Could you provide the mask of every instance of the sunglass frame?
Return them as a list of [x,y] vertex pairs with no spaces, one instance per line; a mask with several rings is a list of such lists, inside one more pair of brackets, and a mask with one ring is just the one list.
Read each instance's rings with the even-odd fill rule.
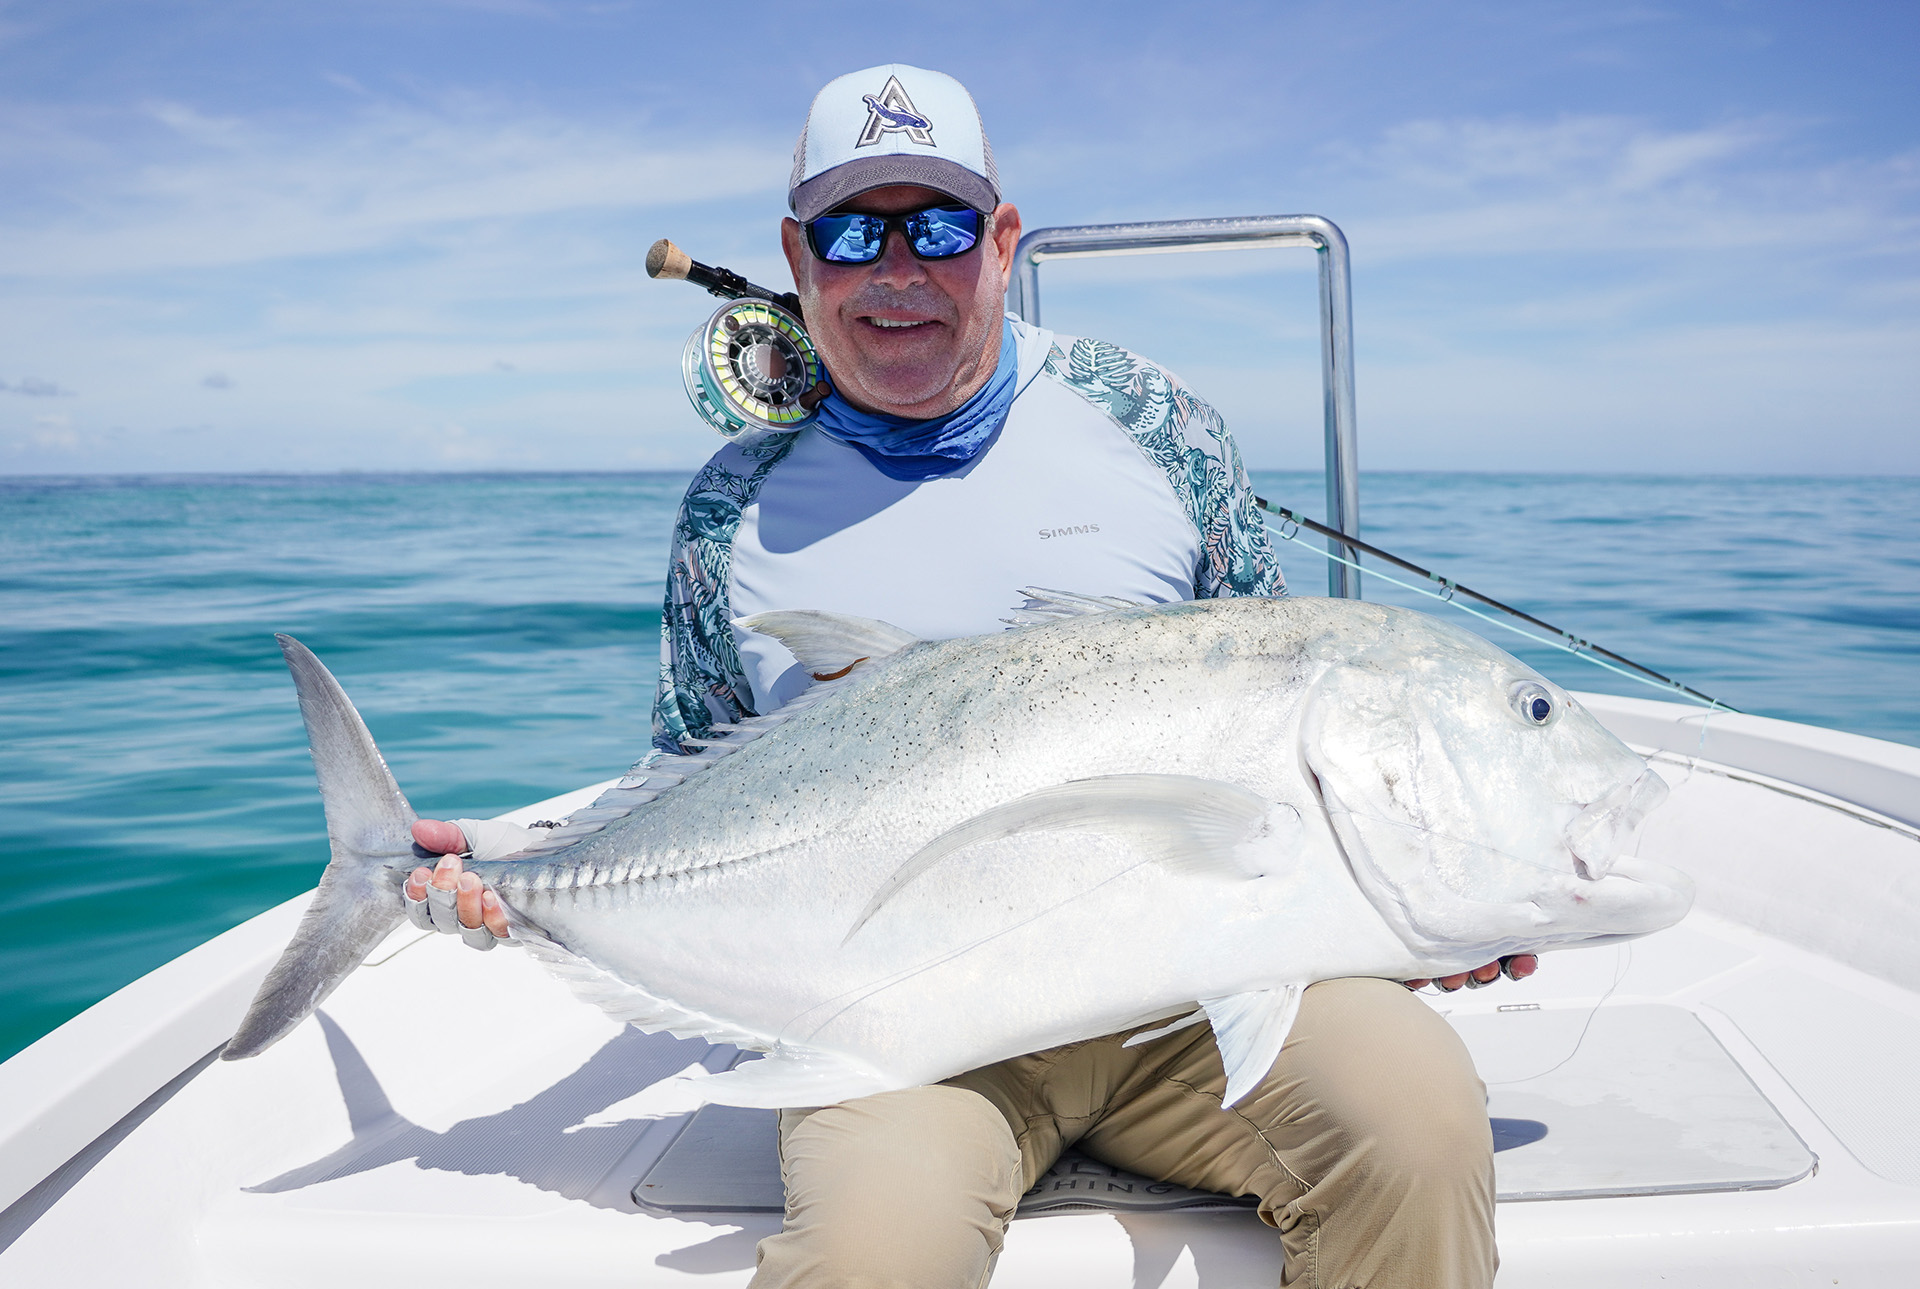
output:
[[[891,215],[851,211],[831,211],[805,223],[806,241],[815,258],[824,263],[842,266],[859,266],[872,264],[885,256],[887,237],[897,231],[915,258],[925,262],[930,262],[960,258],[975,251],[985,238],[991,216],[960,202],[947,201],[928,205],[914,210]],[[850,216],[881,220],[883,225],[877,248],[871,258],[863,260],[832,259],[822,251],[817,234],[817,226],[822,220]],[[907,227],[908,220],[936,211],[951,212],[965,211],[976,217],[977,223],[971,244],[961,250],[945,254],[922,254]]]

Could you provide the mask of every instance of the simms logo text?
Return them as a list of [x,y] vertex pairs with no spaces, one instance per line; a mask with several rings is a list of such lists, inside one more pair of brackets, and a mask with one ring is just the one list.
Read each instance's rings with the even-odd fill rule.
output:
[[1039,537],[1044,540],[1071,535],[1099,533],[1100,529],[1098,524],[1086,524],[1038,530]]

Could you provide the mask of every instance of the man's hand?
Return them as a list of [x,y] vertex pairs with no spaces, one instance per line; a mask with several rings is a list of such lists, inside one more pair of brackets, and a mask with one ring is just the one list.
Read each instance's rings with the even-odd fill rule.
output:
[[1445,994],[1470,985],[1475,988],[1491,983],[1502,974],[1513,980],[1521,980],[1535,973],[1538,967],[1537,955],[1526,954],[1503,957],[1499,961],[1487,964],[1471,972],[1439,978],[1410,980],[1403,982],[1408,988],[1416,990],[1433,983]]
[[428,886],[456,893],[456,906],[459,922],[464,928],[475,929],[483,926],[503,940],[510,935],[506,912],[497,895],[483,885],[477,876],[464,872],[458,852],[466,849],[466,839],[455,824],[432,820],[419,820],[412,827],[413,838],[423,849],[444,855],[435,868],[418,867],[409,877],[405,886],[407,897],[415,902],[427,899]]
[[411,828],[412,839],[423,849],[433,854],[443,855],[463,853],[469,849],[468,841],[459,826],[450,822],[428,819],[417,819]]

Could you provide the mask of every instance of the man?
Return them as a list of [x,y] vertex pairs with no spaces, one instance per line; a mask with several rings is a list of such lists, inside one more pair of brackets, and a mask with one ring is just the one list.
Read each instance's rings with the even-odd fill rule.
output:
[[[1000,201],[997,176],[973,100],[953,79],[896,64],[836,79],[817,96],[798,144],[782,241],[807,322],[835,389],[813,428],[726,446],[695,478],[680,512],[670,563],[655,741],[670,752],[718,724],[773,710],[803,690],[810,679],[779,643],[730,624],[765,609],[814,608],[886,620],[928,639],[999,630],[1029,584],[1145,602],[1285,592],[1233,442],[1215,412],[1154,364],[1100,341],[1064,339],[1002,318],[1001,305],[1021,227],[1017,209]],[[1225,1078],[1208,1027],[1194,1026],[1125,1048],[1132,1031],[999,1063],[934,1085],[781,1114],[780,1144],[788,1201],[783,1231],[761,1243],[755,1286],[977,1286],[986,1282],[1018,1198],[1069,1144],[1116,1165],[1196,1188],[1255,1196],[1286,1250],[1286,1283],[1316,1286],[1487,1286],[1495,1269],[1491,1141],[1482,1087],[1452,1029],[1402,986],[1381,980],[1336,980],[1309,988],[1286,1046],[1262,1085],[1231,1111],[1221,1109]],[[469,936],[508,933],[499,902],[449,855],[434,872],[416,871],[407,898],[455,908]],[[476,821],[421,822],[415,836],[430,851],[510,852],[525,834]]]

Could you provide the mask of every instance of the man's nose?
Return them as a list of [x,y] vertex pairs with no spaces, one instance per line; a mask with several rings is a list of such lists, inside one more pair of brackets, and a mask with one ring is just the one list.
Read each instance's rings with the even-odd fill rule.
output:
[[922,282],[926,277],[922,262],[912,254],[906,235],[900,229],[887,229],[881,255],[874,263],[871,280],[897,289]]

